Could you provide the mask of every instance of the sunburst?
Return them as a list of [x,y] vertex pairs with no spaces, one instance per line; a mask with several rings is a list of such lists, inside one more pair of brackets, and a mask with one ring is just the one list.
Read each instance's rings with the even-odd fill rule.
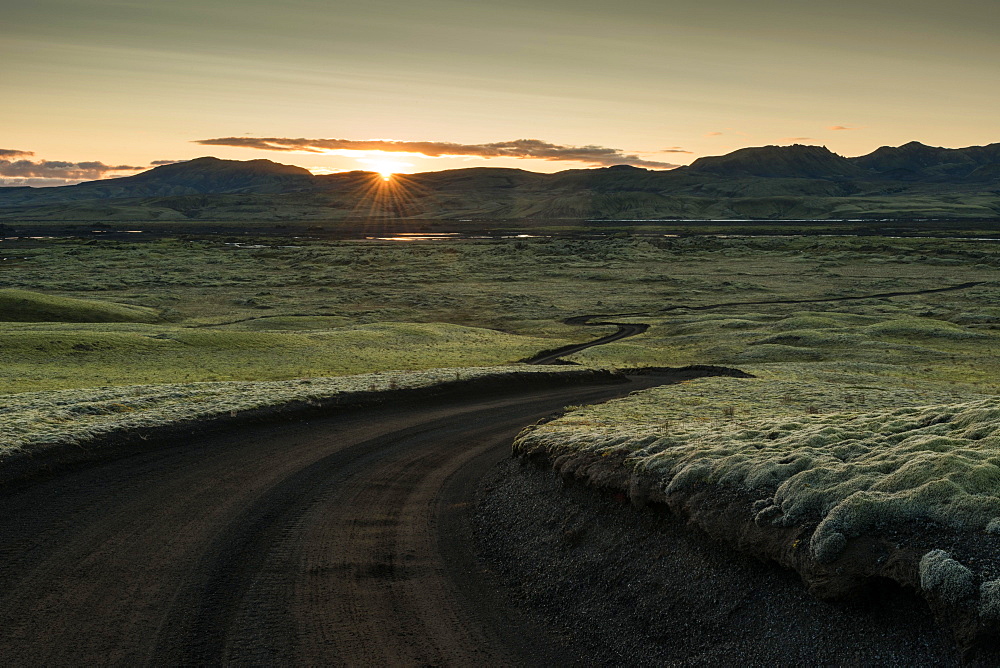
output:
[[391,181],[394,175],[407,172],[406,169],[413,166],[409,163],[383,158],[362,158],[357,160],[380,175],[383,181]]

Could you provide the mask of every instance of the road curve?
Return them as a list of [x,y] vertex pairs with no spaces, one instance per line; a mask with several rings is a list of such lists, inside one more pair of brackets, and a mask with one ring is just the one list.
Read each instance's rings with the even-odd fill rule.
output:
[[0,492],[0,662],[9,665],[288,663],[346,665],[485,665],[566,663],[565,649],[544,630],[521,626],[476,567],[463,510],[482,474],[508,453],[512,437],[523,427],[568,405],[600,401],[670,381],[669,377],[639,378],[626,385],[582,386],[368,409],[292,424],[250,427],[89,466]]
[[981,280],[937,288],[908,291],[889,292],[850,296],[804,299],[727,302],[704,305],[672,305],[653,311],[610,314],[594,314],[574,316],[563,320],[565,325],[588,326],[617,326],[616,332],[584,343],[567,345],[559,348],[544,351],[522,361],[531,364],[550,364],[559,363],[560,358],[590,348],[641,334],[647,331],[651,325],[644,323],[621,323],[598,319],[621,317],[656,317],[676,310],[699,311],[735,306],[766,305],[787,305],[865,300],[866,299],[885,299],[901,296],[920,295],[962,290],[982,285]]
[[618,327],[616,332],[584,343],[572,344],[554,349],[543,351],[530,358],[523,360],[525,363],[537,365],[555,364],[559,363],[560,358],[593,347],[609,343],[643,333],[649,328],[649,324],[639,323],[588,322],[592,319],[604,316],[579,316],[565,320],[564,324],[595,326],[609,325]]

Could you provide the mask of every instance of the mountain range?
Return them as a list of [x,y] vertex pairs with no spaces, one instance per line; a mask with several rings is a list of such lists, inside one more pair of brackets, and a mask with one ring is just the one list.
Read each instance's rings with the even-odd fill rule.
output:
[[386,182],[377,173],[358,171],[316,176],[304,168],[262,160],[236,161],[207,157],[157,167],[132,176],[51,188],[0,187],[0,220],[228,220],[267,221],[351,220],[369,218],[465,218],[499,220],[552,219],[934,219],[1000,219],[1000,143],[956,149],[940,148],[912,142],[896,147],[884,146],[863,157],[842,157],[821,146],[794,145],[745,148],[720,156],[698,158],[691,165],[671,170],[649,170],[624,165],[544,174],[517,169],[483,167],[399,175]]

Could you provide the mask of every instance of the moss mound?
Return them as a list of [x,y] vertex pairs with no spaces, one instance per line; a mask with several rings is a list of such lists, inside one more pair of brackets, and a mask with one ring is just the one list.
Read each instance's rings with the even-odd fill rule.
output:
[[124,304],[56,296],[20,289],[0,289],[0,322],[85,322],[98,323],[121,322],[154,322],[159,320],[159,314],[155,309]]
[[525,429],[514,444],[515,453],[549,466],[560,475],[580,479],[592,486],[622,492],[636,504],[663,503],[672,514],[743,551],[797,570],[811,591],[823,598],[849,598],[885,578],[919,591],[943,624],[950,627],[967,658],[993,649],[979,639],[1000,636],[1000,566],[996,559],[1000,529],[1000,398],[992,396],[955,401],[920,389],[834,386],[757,378],[710,378],[654,388],[599,405],[572,410],[561,418]]
[[696,484],[709,483],[737,489],[758,497],[770,523],[785,526],[818,523],[817,542],[838,533],[851,538],[884,526],[918,519],[966,530],[983,531],[1000,513],[1000,400],[993,398],[947,404],[911,405],[924,398],[919,393],[866,391],[867,400],[886,408],[860,407],[860,396],[825,392],[794,383],[752,379],[715,378],[656,388],[620,400],[575,411],[562,418],[522,433],[518,448],[541,448],[553,455],[582,452],[616,452],[624,457],[625,467],[655,475],[668,493]]

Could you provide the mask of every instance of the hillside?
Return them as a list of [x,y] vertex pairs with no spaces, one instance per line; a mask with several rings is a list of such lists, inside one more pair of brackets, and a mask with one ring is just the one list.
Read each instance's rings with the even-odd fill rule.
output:
[[476,168],[398,175],[387,185],[376,173],[360,171],[315,176],[302,168],[265,160],[235,161],[206,157],[156,168],[133,176],[52,188],[0,188],[0,220],[354,220],[368,218],[593,219],[728,219],[947,218],[1000,219],[1000,143],[959,149],[935,148],[914,141],[899,147],[883,147],[865,156],[845,158],[819,146],[773,146],[746,148],[721,156],[699,158],[689,166],[664,172],[622,165],[545,174],[506,168]]

